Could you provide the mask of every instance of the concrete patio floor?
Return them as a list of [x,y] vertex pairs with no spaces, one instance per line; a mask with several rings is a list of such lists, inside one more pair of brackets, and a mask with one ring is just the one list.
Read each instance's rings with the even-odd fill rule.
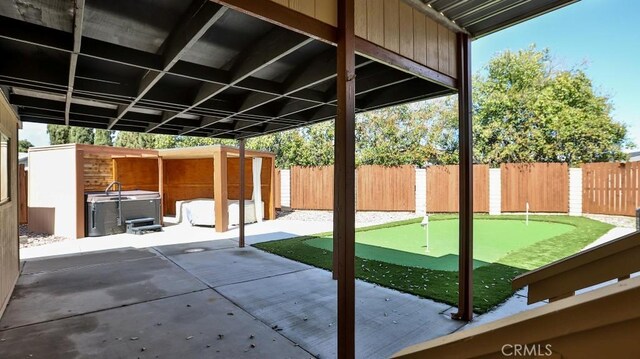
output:
[[[145,248],[130,248],[23,261],[22,273],[7,309],[0,323],[0,350],[3,358],[72,358],[76,357],[169,358],[181,357],[188,358],[284,358],[335,357],[336,337],[336,283],[328,272],[251,248],[239,249],[235,240],[220,239]],[[357,356],[365,358],[384,358],[409,345],[450,333],[460,328],[464,323],[451,320],[444,313],[450,306],[357,281]]]
[[[210,228],[177,225],[166,227],[163,232],[137,236],[127,234],[62,242],[22,250],[22,272],[8,307],[0,323],[0,358],[71,358],[78,357],[191,358],[234,357],[277,358],[335,357],[336,337],[336,283],[329,272],[251,248],[237,249],[237,228],[225,233],[216,233]],[[454,307],[362,282],[356,281],[356,341],[358,358],[384,358],[409,345],[505,317],[543,304],[526,305],[526,287],[504,303],[466,325],[449,319]],[[247,244],[332,230],[330,221],[270,221],[247,226]],[[625,233],[617,228],[598,240],[603,243]]]

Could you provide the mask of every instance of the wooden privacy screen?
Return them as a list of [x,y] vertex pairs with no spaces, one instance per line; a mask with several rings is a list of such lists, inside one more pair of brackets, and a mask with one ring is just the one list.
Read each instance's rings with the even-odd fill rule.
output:
[[640,207],[640,162],[630,162],[628,163],[596,163],[586,164],[582,166],[583,174],[582,187],[583,185],[583,213],[593,213],[634,216],[636,208]]
[[357,210],[366,211],[415,211],[415,168],[410,165],[395,167],[371,166],[362,166],[357,169]]
[[159,191],[158,158],[128,158],[117,158],[113,159],[113,178],[122,184],[122,190],[136,190]]
[[84,159],[83,163],[84,169],[84,191],[104,191],[109,184],[113,179],[113,168],[111,156],[102,156],[84,153]]
[[[163,207],[165,215],[175,215],[175,201],[203,198],[214,199],[214,165],[213,158],[203,158],[199,159],[163,159]],[[272,213],[271,180],[272,158],[262,157],[261,188],[262,200],[265,205],[265,216],[271,219],[275,217],[275,213]],[[227,158],[227,186],[228,200],[238,200],[240,187],[239,178],[239,158]],[[248,157],[245,162],[245,199],[252,199],[253,181],[252,160]]]
[[[357,36],[435,70],[456,78],[456,37],[454,33],[443,26],[438,24],[423,13],[413,8],[402,0],[355,0],[355,32]],[[337,0],[271,0],[303,14],[334,26],[337,24]]]
[[[459,165],[449,165],[447,166],[431,166],[427,168],[427,199],[426,208],[428,213],[446,213],[459,211]],[[473,169],[474,173],[473,186],[474,195],[473,202],[473,208],[474,212],[489,212],[489,165],[474,165]]]
[[503,212],[525,212],[527,203],[529,203],[529,212],[568,212],[568,165],[564,163],[533,163],[529,164],[501,164],[501,208]]
[[19,224],[28,224],[28,177],[27,172],[23,163],[18,166],[18,185],[19,207]]
[[213,198],[213,158],[206,158],[204,159],[187,159],[163,160],[163,209],[165,215],[175,215],[175,201],[199,198]]
[[274,184],[275,194],[274,192],[275,204],[275,208],[279,209],[282,207],[281,204],[281,172],[280,168],[275,170]]
[[295,166],[291,168],[291,186],[290,190],[291,200],[291,209],[297,209],[320,210],[329,210],[333,209],[333,166],[309,167],[303,167]]

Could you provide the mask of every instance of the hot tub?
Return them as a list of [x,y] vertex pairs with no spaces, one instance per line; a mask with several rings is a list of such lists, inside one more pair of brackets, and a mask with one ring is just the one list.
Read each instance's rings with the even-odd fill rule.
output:
[[[85,193],[86,205],[85,228],[87,236],[91,237],[123,233],[126,231],[126,221],[135,219],[146,218],[153,218],[153,224],[160,224],[161,197],[158,192],[135,190],[131,191],[122,191],[120,199],[117,191],[107,192],[89,192]],[[118,216],[121,211],[122,217],[118,224]],[[121,206],[120,211],[118,206]]]

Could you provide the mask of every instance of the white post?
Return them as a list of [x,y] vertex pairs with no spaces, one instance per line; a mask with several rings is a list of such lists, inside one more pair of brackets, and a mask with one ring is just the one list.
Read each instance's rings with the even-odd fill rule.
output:
[[280,179],[281,199],[281,207],[285,208],[289,208],[291,206],[290,183],[290,170],[283,169],[280,173],[281,175]]
[[429,216],[426,214],[425,213],[422,223],[421,221],[421,226],[425,229],[426,233],[426,253],[429,253],[430,251],[429,238]]
[[581,168],[569,168],[569,216],[582,216],[582,207],[583,203],[582,194],[582,175],[583,173]]
[[415,209],[415,213],[419,215],[426,215],[426,197],[427,193],[426,174],[426,169],[416,168],[415,177],[415,202],[416,204]]
[[501,215],[501,172],[500,168],[490,168],[489,171],[489,215]]

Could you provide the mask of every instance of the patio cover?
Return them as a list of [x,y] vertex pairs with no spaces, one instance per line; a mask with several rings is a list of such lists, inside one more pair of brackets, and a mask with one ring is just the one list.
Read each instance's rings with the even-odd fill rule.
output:
[[[244,162],[244,139],[336,118],[335,147],[334,272],[338,280],[338,358],[355,357],[355,282],[354,278],[355,236],[355,156],[354,129],[355,113],[458,92],[460,151],[460,264],[458,320],[472,319],[472,232],[471,40],[574,2],[570,0],[379,0],[213,0],[153,0],[129,1],[95,0],[10,0],[0,4],[0,61],[0,85],[23,121],[156,133],[239,139],[241,167]],[[448,63],[436,69],[385,43],[387,36],[397,30],[385,22],[388,10],[397,25],[406,25],[405,18],[399,19],[395,5],[412,5],[411,14],[426,14],[429,21],[437,22],[437,44],[447,44],[438,61]],[[356,36],[355,9],[371,6],[377,11],[365,28],[383,37],[382,43]],[[334,13],[328,22],[309,15],[319,7]],[[244,246],[244,227],[240,226],[240,246]],[[315,4],[314,10],[306,12],[302,5]],[[244,199],[244,185],[239,194]]]

